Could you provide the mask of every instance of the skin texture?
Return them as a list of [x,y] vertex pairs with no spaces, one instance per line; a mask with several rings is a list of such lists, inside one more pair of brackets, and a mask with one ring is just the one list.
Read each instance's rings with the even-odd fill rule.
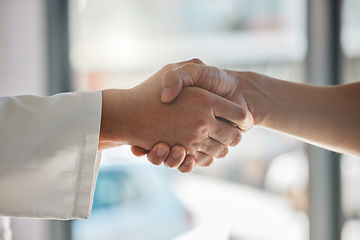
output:
[[[292,135],[307,142],[324,148],[342,153],[360,155],[360,82],[342,85],[322,87],[283,81],[252,72],[238,72],[220,69],[202,64],[189,63],[165,73],[163,80],[162,101],[168,103],[174,100],[184,87],[195,86],[205,89],[224,97],[248,109],[252,118],[252,122],[256,125],[269,128]],[[252,126],[250,117],[240,126],[246,130],[248,126]]]
[[[233,87],[234,81],[233,76],[229,77],[225,71],[211,66],[207,74],[214,74],[211,76],[212,82],[207,81],[208,76],[204,72],[200,73],[197,68],[199,66],[205,66],[201,60],[197,59],[192,59],[192,60],[173,65],[165,71],[162,77],[162,99],[164,103],[170,103],[179,95],[183,87],[190,86],[195,86],[196,82],[192,79],[196,79],[197,82],[201,82],[201,88],[217,94],[219,96],[224,98],[233,94]],[[173,162],[174,157],[172,155],[170,151],[170,146],[163,140],[160,142],[149,151],[146,150],[139,147],[132,146],[132,151],[134,155],[139,156],[147,154],[149,161],[155,164],[160,162],[167,166],[167,162]],[[225,118],[223,120],[234,126],[234,125],[238,128],[243,132],[250,130],[254,124],[254,120],[250,112],[244,99],[239,96],[236,103],[239,104],[242,117],[234,124],[234,122],[228,122]],[[187,155],[185,161],[180,166],[179,170],[184,173],[190,172],[194,170],[195,166],[206,166],[210,165],[196,164],[190,164],[191,160],[191,156]],[[161,156],[155,152],[159,146],[166,150],[166,154]],[[176,146],[186,154],[185,150],[181,145]],[[170,91],[166,91],[166,87],[163,83],[168,83]],[[230,146],[235,146],[240,142],[241,138],[234,144],[230,144]],[[190,165],[185,166],[185,162]],[[164,94],[166,99],[164,100]]]
[[[113,89],[103,91],[103,104],[99,143],[99,150],[126,144],[139,147],[133,147],[134,155],[141,155],[151,149],[148,155],[150,162],[158,165],[162,163],[172,168],[178,168],[183,172],[191,171],[196,165],[207,166],[213,162],[213,158],[224,157],[228,151],[227,146],[235,146],[241,140],[241,131],[233,125],[239,125],[246,116],[247,112],[238,104],[199,88],[188,88],[183,91],[172,104],[165,104],[160,102],[162,78],[165,72],[174,69],[176,65],[167,65],[143,83],[132,89],[125,90]],[[171,152],[168,147],[164,150],[161,146],[155,144],[159,142],[165,142],[172,147]],[[219,117],[225,119],[232,124],[216,119]],[[167,157],[170,153],[171,157]]]
[[[187,173],[191,172],[195,169],[196,165],[195,159],[190,155],[185,155],[186,151],[184,147],[178,145],[173,147],[170,152],[170,147],[165,143],[157,143],[151,150],[147,152],[147,151],[141,148],[136,146],[132,146],[132,151],[135,156],[142,156],[146,154],[149,161],[155,165],[159,165],[163,164],[168,167],[172,167],[167,163],[175,162],[173,169],[177,167],[180,172]],[[174,148],[176,148],[183,153],[180,158],[174,157]],[[162,148],[163,150],[158,153],[158,148]]]

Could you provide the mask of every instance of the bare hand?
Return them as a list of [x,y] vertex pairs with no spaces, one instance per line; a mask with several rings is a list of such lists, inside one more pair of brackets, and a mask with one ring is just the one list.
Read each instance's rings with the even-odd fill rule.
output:
[[[175,67],[170,69],[164,73],[162,80],[162,90],[161,101],[165,103],[170,103],[178,96],[184,87],[191,86],[196,86],[200,87],[239,104],[244,113],[243,121],[237,123],[237,125],[242,131],[246,131],[252,128],[254,124],[254,119],[248,108],[248,104],[246,102],[244,97],[238,89],[240,88],[238,78],[239,76],[234,72],[204,65],[203,62],[197,59],[193,59]],[[164,161],[165,163],[172,157],[167,157],[156,155],[154,149],[151,153],[151,160],[154,162]],[[163,148],[167,147],[167,154],[170,150],[170,147],[163,142]],[[140,149],[133,148],[133,153]],[[141,153],[145,154],[146,152]]]
[[196,86],[209,91],[236,103],[240,105],[243,110],[246,111],[246,117],[237,125],[243,131],[250,130],[254,124],[254,119],[248,108],[248,105],[242,93],[239,79],[239,75],[235,72],[214,67],[204,65],[202,61],[194,58],[193,60],[177,68],[172,69],[166,72],[163,76],[161,101],[165,103],[170,103],[178,96],[184,87],[191,86]]
[[[111,146],[125,144],[139,146],[144,149],[149,150],[158,142],[166,142],[172,146],[179,145],[184,146],[188,154],[192,155],[195,159],[198,165],[208,165],[212,163],[214,157],[222,157],[226,155],[228,150],[226,146],[235,145],[240,141],[241,135],[240,130],[222,121],[216,119],[216,117],[221,117],[237,124],[242,122],[246,114],[237,104],[203,90],[195,88],[187,88],[183,92],[173,104],[164,104],[159,101],[161,82],[164,73],[170,69],[168,65],[146,81],[134,88],[129,90],[103,90],[103,107],[102,130],[100,133],[100,142],[99,146]],[[177,167],[176,164],[172,166],[171,162],[167,162],[168,166]],[[186,159],[185,154],[180,154],[180,158]],[[115,123],[118,127],[114,128]]]

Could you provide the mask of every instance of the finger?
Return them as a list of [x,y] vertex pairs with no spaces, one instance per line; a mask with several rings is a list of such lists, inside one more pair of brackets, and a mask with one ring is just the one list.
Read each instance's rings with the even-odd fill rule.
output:
[[180,93],[183,87],[188,86],[193,86],[197,80],[201,77],[202,69],[203,64],[187,63],[181,66],[181,67],[170,70],[164,73],[162,81],[161,100],[164,103],[169,103],[173,101]]
[[227,146],[235,146],[240,142],[242,137],[240,128],[234,127],[233,123],[226,120],[225,122],[222,118],[217,118],[215,119],[214,119],[213,123],[210,129],[212,130],[209,133],[209,137]]
[[165,143],[158,143],[148,152],[147,157],[150,162],[155,165],[161,165],[165,160],[168,156],[170,152],[170,147]]
[[178,167],[178,170],[183,173],[189,173],[193,171],[195,169],[196,165],[195,159],[190,155],[187,155],[184,160],[182,164]]
[[140,147],[136,146],[131,146],[131,151],[135,156],[139,157],[144,155],[148,152],[146,150]]
[[200,152],[204,153],[209,156],[217,158],[221,158],[226,156],[228,152],[228,148],[223,144],[213,139],[209,138],[206,139],[201,142],[201,144],[196,144],[196,149]]
[[177,145],[172,148],[170,153],[166,160],[165,159],[164,164],[166,167],[173,168],[178,168],[182,163],[183,162],[186,155],[186,151],[185,148],[179,145]]
[[243,106],[235,103],[231,101],[216,95],[213,95],[213,107],[214,117],[220,117],[229,121],[233,123],[242,130],[245,131],[249,130],[253,127],[254,123],[254,120],[252,114],[248,111],[247,106]]
[[193,59],[184,61],[176,63],[174,63],[172,64],[174,68],[178,68],[186,64],[190,64],[190,63],[194,64],[205,65],[204,62],[197,58],[195,58]]
[[234,92],[237,86],[235,79],[234,81],[235,76],[228,71],[218,68],[201,64],[187,63],[178,68],[172,69],[168,71],[163,75],[162,84],[162,94],[161,101],[164,103],[169,103],[175,99],[179,94],[183,87],[190,86],[196,86],[202,88],[220,96],[225,97],[229,94]]
[[201,152],[197,152],[194,157],[195,159],[196,165],[199,166],[206,167],[210,166],[213,162],[214,161],[213,157],[210,156],[206,154]]

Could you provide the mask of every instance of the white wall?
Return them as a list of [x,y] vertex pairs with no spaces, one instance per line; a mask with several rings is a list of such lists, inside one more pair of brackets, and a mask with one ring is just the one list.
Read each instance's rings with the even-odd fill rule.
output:
[[[46,80],[46,44],[45,1],[41,0],[0,0],[0,96],[28,94],[46,95],[47,91]],[[49,225],[47,220],[21,219],[13,219],[11,225],[13,233],[13,240],[25,240],[30,239],[45,240],[49,240]]]
[[46,75],[45,67],[46,59],[46,45],[45,32],[46,28],[45,21],[45,5],[43,0],[1,0],[0,3],[0,96],[8,95],[35,94],[44,95],[47,91],[46,83],[45,79]]

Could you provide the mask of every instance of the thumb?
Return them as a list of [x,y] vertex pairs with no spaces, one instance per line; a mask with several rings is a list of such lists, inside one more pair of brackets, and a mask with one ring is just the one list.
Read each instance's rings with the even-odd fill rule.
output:
[[177,68],[168,71],[164,73],[162,80],[161,101],[164,103],[169,103],[173,101],[180,93],[183,87],[196,85],[196,83],[201,75],[202,65],[189,63]]
[[182,89],[183,85],[183,80],[174,74],[174,72],[170,70],[163,75],[162,84],[161,97],[161,101],[164,103],[169,103],[173,101],[180,93]]

